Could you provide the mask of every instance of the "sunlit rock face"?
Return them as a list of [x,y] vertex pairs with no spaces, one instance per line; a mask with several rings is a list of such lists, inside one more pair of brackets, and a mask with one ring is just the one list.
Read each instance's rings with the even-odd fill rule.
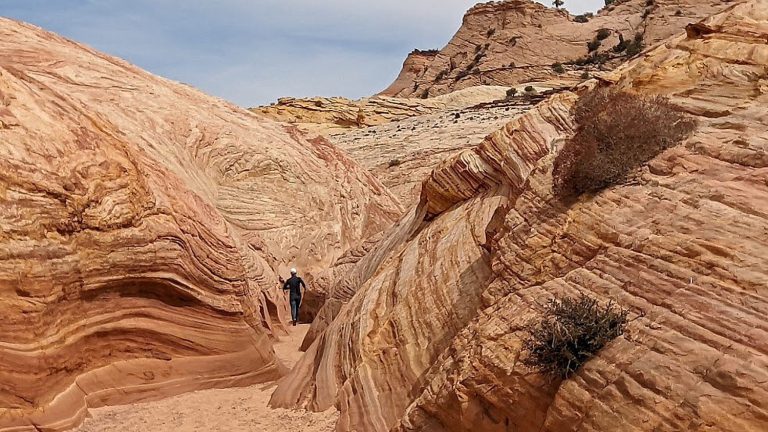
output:
[[[668,40],[604,78],[550,98],[477,145],[441,163],[424,183],[420,201],[398,224],[406,232],[394,230],[386,257],[382,258],[326,331],[317,337],[298,366],[280,384],[271,401],[274,406],[302,406],[321,411],[334,405],[342,411],[338,430],[407,431],[640,431],[673,430],[763,431],[768,429],[768,247],[768,172],[765,106],[768,100],[765,72],[768,62],[768,0],[740,3]],[[611,85],[643,94],[663,94],[698,121],[698,130],[683,143],[660,154],[626,181],[568,204],[552,197],[551,164],[562,142],[576,129],[569,111],[580,94],[597,85]],[[521,342],[526,324],[541,316],[544,304],[555,295],[575,295],[585,293],[602,301],[614,300],[631,311],[627,333],[611,343],[567,381],[553,382],[521,364]]]
[[311,281],[313,272],[329,267],[346,250],[391,225],[403,210],[376,179],[323,139],[308,140],[296,129],[275,123],[183,85],[155,77],[127,63],[26,24],[0,18],[0,312],[0,430],[56,430],[72,426],[84,417],[87,407],[144,400],[207,387],[239,386],[273,379],[285,372],[273,355],[270,339],[281,335],[288,314],[277,280],[289,266],[298,266]]
[[[564,9],[558,10],[530,0],[505,0],[478,4],[467,12],[458,31],[445,47],[428,56],[418,52],[408,57],[399,76],[381,95],[404,97],[431,97],[478,85],[512,85],[521,83],[547,81],[578,82],[583,71],[592,71],[616,66],[627,57],[626,51],[617,52],[613,49],[619,44],[621,38],[628,42],[640,34],[646,48],[682,31],[687,24],[707,17],[728,7],[729,3],[718,0],[618,0],[599,11],[585,22],[579,22]],[[606,56],[604,65],[590,64],[580,66],[570,65],[594,52]],[[594,40],[601,28],[608,30],[607,35],[592,52],[587,44]],[[565,72],[558,72],[552,67],[556,62],[565,64]]]

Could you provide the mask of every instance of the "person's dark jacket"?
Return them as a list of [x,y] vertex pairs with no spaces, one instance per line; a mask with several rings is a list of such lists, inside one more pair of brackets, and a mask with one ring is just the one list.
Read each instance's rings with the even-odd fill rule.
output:
[[283,288],[285,290],[290,290],[290,297],[301,297],[301,287],[306,288],[304,281],[299,277],[293,274],[289,279],[285,281]]

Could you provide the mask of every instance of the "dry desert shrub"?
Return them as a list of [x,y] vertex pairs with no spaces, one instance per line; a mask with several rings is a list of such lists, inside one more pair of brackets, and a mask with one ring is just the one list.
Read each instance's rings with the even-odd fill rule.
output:
[[624,333],[627,322],[628,311],[609,303],[601,307],[596,300],[585,295],[576,298],[569,297],[553,299],[546,305],[543,317],[537,322],[529,325],[526,336],[523,342],[523,347],[527,354],[522,360],[523,364],[533,368],[553,379],[567,379],[608,343]]
[[596,191],[619,182],[629,173],[665,150],[682,142],[696,127],[695,120],[681,112],[665,98],[661,96],[647,97],[611,88],[595,90],[581,97],[574,106],[573,113],[577,126],[576,134],[567,142],[555,159],[553,170],[553,193],[560,198],[571,197],[590,191]]

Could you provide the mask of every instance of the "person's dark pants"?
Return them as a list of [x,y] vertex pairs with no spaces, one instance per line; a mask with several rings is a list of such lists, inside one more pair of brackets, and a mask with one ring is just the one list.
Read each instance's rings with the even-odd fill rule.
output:
[[299,310],[301,303],[301,298],[300,296],[296,297],[292,296],[290,298],[290,303],[291,309],[292,319],[294,322],[298,322],[299,318]]

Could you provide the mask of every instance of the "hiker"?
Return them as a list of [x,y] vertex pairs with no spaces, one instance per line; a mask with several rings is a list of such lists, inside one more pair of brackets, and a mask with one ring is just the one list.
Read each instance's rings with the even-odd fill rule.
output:
[[290,271],[292,276],[284,283],[283,287],[284,293],[290,291],[289,295],[292,318],[292,325],[296,327],[299,315],[299,310],[301,303],[302,295],[301,286],[306,290],[306,286],[303,280],[297,276],[297,270],[293,267]]

